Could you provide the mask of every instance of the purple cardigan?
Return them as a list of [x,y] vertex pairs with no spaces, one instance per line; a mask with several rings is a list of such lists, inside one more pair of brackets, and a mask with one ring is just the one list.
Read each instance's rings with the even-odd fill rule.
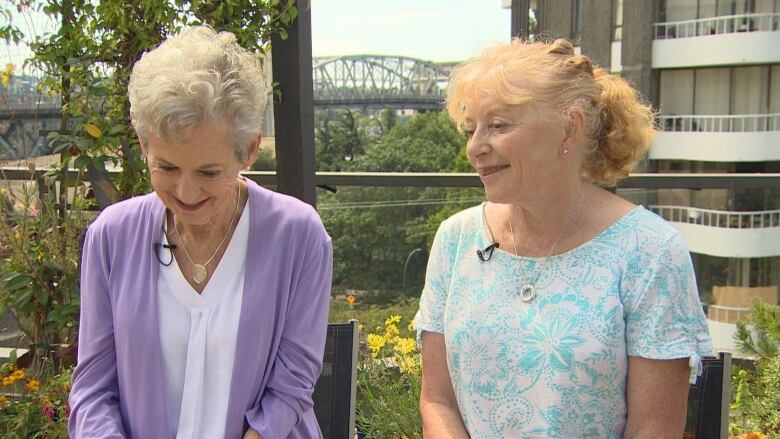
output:
[[[226,438],[240,439],[248,426],[255,429],[266,439],[322,437],[314,415],[311,396],[322,366],[332,274],[332,254],[331,241],[314,209],[296,199],[269,191],[248,180],[248,206],[251,216],[244,287],[227,416]],[[69,430],[71,438],[171,438],[166,401],[158,316],[157,286],[159,263],[154,251],[154,243],[161,242],[164,205],[153,192],[115,204],[104,210],[87,231],[81,269],[81,309],[78,358],[69,399],[71,410]]]

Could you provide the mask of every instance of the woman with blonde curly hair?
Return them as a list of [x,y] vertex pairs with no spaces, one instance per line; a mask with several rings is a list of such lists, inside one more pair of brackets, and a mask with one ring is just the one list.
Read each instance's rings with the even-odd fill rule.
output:
[[467,155],[485,187],[487,202],[454,215],[441,224],[434,241],[416,323],[423,356],[423,384],[420,408],[426,437],[471,438],[526,437],[681,437],[684,426],[688,385],[700,368],[700,358],[712,351],[689,254],[679,234],[662,219],[602,188],[617,183],[645,155],[655,131],[653,113],[626,81],[595,66],[586,56],[576,55],[570,42],[526,43],[518,40],[488,49],[457,68],[450,78],[446,110],[468,137]]
[[252,164],[261,139],[260,130],[267,94],[259,58],[238,45],[233,34],[196,26],[172,37],[142,57],[133,68],[129,89],[131,119],[149,168],[154,192],[117,203],[104,210],[87,231],[82,262],[78,363],[73,375],[69,429],[72,438],[224,438],[237,439],[322,437],[312,409],[312,393],[322,366],[332,268],[331,242],[313,208],[299,200],[266,190],[238,174]]

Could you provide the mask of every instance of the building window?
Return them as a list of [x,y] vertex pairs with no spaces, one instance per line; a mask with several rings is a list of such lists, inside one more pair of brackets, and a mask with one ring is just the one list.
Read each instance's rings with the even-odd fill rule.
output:
[[660,72],[660,107],[663,115],[727,115],[780,113],[780,65],[768,66],[758,66],[664,70]]

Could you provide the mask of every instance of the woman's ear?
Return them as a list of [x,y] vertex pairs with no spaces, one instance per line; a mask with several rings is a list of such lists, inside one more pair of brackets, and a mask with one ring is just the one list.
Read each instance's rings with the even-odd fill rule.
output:
[[262,139],[262,134],[258,134],[257,136],[251,139],[246,148],[244,162],[243,160],[244,169],[249,169],[253,165],[257,155],[258,150],[260,146]]
[[565,155],[576,150],[581,144],[585,136],[585,115],[583,110],[577,106],[572,107],[564,113],[564,119],[565,129],[564,136],[561,147],[561,154]]

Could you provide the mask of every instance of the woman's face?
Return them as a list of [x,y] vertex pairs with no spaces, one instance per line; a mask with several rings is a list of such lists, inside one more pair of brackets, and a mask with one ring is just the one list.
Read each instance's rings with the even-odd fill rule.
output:
[[467,150],[468,160],[477,171],[484,186],[488,200],[497,203],[509,203],[526,201],[536,195],[544,194],[556,183],[556,179],[566,171],[561,159],[561,152],[565,131],[561,114],[539,104],[532,103],[513,106],[507,106],[495,97],[482,94],[467,108],[464,128],[468,137]]
[[247,154],[245,162],[239,161],[231,144],[226,123],[209,122],[200,124],[187,130],[182,141],[165,141],[154,135],[148,137],[144,150],[150,171],[152,187],[167,208],[173,212],[177,220],[185,224],[197,226],[211,223],[233,213],[235,208],[238,172],[250,165],[253,154]]

